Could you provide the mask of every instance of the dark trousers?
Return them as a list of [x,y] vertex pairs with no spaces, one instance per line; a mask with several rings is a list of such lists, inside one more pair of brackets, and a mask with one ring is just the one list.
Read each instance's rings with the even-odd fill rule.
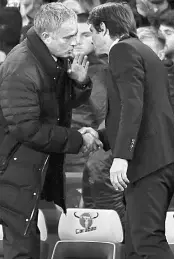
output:
[[129,184],[125,192],[127,221],[125,231],[126,234],[125,239],[126,259],[173,259],[174,257],[172,252],[167,242],[165,235],[165,223],[166,215],[171,199],[173,195],[174,188],[173,163],[143,178],[132,184]]
[[31,223],[31,227],[28,236],[24,237],[21,236],[20,238],[15,235],[8,226],[3,226],[3,232],[4,236],[3,241],[3,247],[4,259],[39,259],[40,257],[40,234],[39,230],[37,226],[37,214],[35,218]]

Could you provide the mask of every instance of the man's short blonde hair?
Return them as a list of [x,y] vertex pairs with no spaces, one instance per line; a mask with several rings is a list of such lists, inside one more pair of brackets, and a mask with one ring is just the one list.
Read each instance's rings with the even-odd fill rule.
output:
[[41,36],[42,33],[45,32],[54,32],[59,31],[59,29],[63,23],[69,19],[75,20],[78,18],[77,17],[74,11],[68,8],[62,4],[57,2],[53,2],[51,3],[42,5],[38,12],[36,14],[34,20],[34,28],[37,34]]

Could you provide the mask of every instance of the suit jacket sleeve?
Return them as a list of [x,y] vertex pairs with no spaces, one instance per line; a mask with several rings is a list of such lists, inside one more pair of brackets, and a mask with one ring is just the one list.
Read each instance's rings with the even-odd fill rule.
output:
[[144,85],[145,75],[142,58],[134,47],[124,42],[120,42],[112,47],[109,56],[109,67],[111,71],[114,78],[115,86],[116,90],[119,93],[121,102],[121,108],[120,117],[117,135],[113,152],[113,157],[131,160],[133,156],[135,146],[140,125],[142,119],[143,105]]

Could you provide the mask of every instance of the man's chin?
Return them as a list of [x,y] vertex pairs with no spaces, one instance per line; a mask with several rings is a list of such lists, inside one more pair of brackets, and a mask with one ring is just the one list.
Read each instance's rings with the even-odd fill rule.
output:
[[73,56],[75,56],[79,54],[83,54],[84,52],[82,50],[78,49],[73,51]]
[[98,56],[105,54],[104,52],[97,49],[95,49],[95,55]]

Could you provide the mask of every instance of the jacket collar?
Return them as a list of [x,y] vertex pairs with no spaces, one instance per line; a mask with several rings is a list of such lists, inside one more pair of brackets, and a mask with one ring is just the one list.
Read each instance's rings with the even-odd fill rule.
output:
[[42,40],[39,37],[36,33],[33,27],[27,32],[27,45],[35,57],[39,62],[45,71],[49,76],[53,78],[57,77],[59,68],[63,66],[64,61],[62,59],[58,59],[56,63],[55,61],[49,51],[49,50]]

